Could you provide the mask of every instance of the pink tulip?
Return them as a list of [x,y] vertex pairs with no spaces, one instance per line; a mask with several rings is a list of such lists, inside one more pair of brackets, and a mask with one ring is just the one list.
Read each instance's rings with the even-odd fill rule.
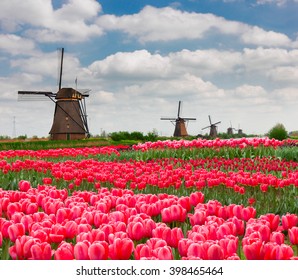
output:
[[216,244],[214,244],[210,246],[207,251],[207,259],[210,260],[222,260],[224,258],[224,254],[223,250],[220,245]]
[[288,214],[290,213],[287,214],[282,216],[282,225],[284,230],[287,230],[298,225],[298,216],[295,214]]
[[143,258],[147,258],[152,257],[152,251],[148,245],[146,244],[138,244],[135,249],[134,252],[134,254],[135,260],[139,260]]
[[276,232],[272,232],[270,236],[270,242],[274,242],[280,245],[284,243],[285,238],[283,233],[282,232],[278,232],[274,231]]
[[128,223],[127,228],[128,237],[132,239],[137,241],[141,239],[145,236],[145,232],[144,225],[140,222],[130,222],[132,223]]
[[238,243],[238,237],[230,236],[226,236],[228,237],[219,240],[218,243],[222,249],[223,251],[223,255],[224,259],[226,259],[233,256],[237,253]]
[[243,239],[244,243],[246,243],[247,244],[243,245],[243,251],[246,258],[246,259],[251,260],[259,260],[263,259],[263,244],[261,240],[259,239],[246,239],[248,240]]
[[160,247],[167,246],[167,244],[165,240],[161,238],[153,238],[155,237],[148,239],[146,242],[146,243],[152,251],[153,250],[156,248]]
[[271,231],[276,231],[276,230],[278,227],[280,221],[280,217],[281,216],[277,215],[271,213],[268,213],[268,214],[260,216],[260,219],[263,219],[269,222],[270,223],[270,227]]
[[60,243],[54,254],[54,259],[57,260],[73,260],[74,258],[74,246],[70,243],[64,242],[64,241]]
[[32,255],[32,259],[35,260],[50,260],[52,256],[52,252],[50,244],[46,242],[42,242],[44,243],[37,243],[32,245],[30,250]]
[[298,245],[298,227],[291,227],[288,231],[289,239],[291,243],[291,244],[296,245]]
[[91,259],[89,257],[88,251],[90,244],[90,242],[86,241],[87,242],[81,241],[79,242],[77,242],[74,247],[74,255],[75,259],[80,260],[87,260]]
[[8,227],[8,233],[9,239],[13,242],[15,242],[17,238],[18,238],[24,235],[25,233],[25,228],[23,224],[21,223],[15,223],[17,224],[13,224]]
[[178,245],[178,251],[181,257],[186,257],[187,255],[188,249],[190,245],[191,244],[195,242],[190,239],[186,238],[183,238],[179,240]]
[[106,260],[108,257],[109,251],[109,247],[107,242],[105,241],[96,241],[90,245],[88,249],[88,253],[90,260]]
[[189,220],[192,226],[197,225],[203,225],[205,223],[207,215],[205,211],[197,210],[193,213],[195,214],[188,214]]
[[132,240],[128,238],[121,239],[116,237],[111,245],[109,245],[109,257],[113,260],[128,260],[131,256],[132,253],[134,249],[134,245]]
[[19,183],[19,190],[22,192],[27,192],[31,187],[31,186],[30,182],[25,180],[21,180]]
[[187,257],[198,257],[205,260],[207,259],[207,256],[208,244],[204,243],[193,243],[189,245],[187,252]]
[[152,253],[157,259],[162,260],[173,260],[173,255],[172,250],[170,246],[162,246],[164,247],[159,247],[153,250]]
[[203,203],[204,201],[204,194],[200,192],[194,192],[189,196],[190,200],[190,204],[193,206],[195,206],[199,204],[199,203]]

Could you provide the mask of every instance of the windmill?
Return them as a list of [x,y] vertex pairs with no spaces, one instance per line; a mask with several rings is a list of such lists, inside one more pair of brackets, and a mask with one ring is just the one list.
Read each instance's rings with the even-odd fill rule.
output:
[[210,128],[210,131],[209,136],[212,138],[216,138],[217,136],[217,124],[221,123],[221,121],[214,123],[212,123],[210,115],[208,115],[209,120],[210,124],[210,125],[203,128],[201,129],[203,130],[209,128]]
[[240,128],[240,124],[238,124],[238,128],[237,132],[239,136],[243,136],[244,134],[242,129]]
[[[64,47],[61,50],[61,57],[59,79],[59,85],[58,92],[55,93],[46,91],[18,91],[18,100],[29,100],[40,99],[40,97],[45,96],[55,103],[55,108],[53,122],[51,129],[49,133],[52,140],[75,140],[84,138],[89,137],[89,132],[87,120],[85,97],[89,97],[89,90],[85,91],[71,88],[62,88],[62,73],[63,65]],[[77,78],[76,81],[77,84]]]
[[174,135],[172,136],[177,137],[183,137],[188,136],[185,123],[191,120],[196,120],[196,118],[183,118],[180,116],[181,110],[181,106],[182,102],[180,101],[179,100],[178,106],[178,110],[177,117],[168,118],[166,117],[161,117],[161,120],[170,120],[175,126]]
[[231,120],[230,122],[230,127],[228,127],[227,132],[228,135],[233,135],[233,131],[236,130],[232,125]]

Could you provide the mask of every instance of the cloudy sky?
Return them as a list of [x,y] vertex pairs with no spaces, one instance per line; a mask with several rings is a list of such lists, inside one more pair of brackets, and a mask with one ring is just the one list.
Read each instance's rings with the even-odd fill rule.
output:
[[14,136],[25,135],[48,136],[53,120],[54,103],[46,99],[38,101],[18,101],[17,90],[34,90],[57,91],[59,62],[58,48],[65,47],[62,87],[75,87],[75,78],[79,89],[91,89],[90,96],[86,101],[90,132],[95,135],[104,131],[108,133],[116,131],[140,131],[145,134],[155,129],[161,135],[172,136],[174,129],[172,122],[159,120],[163,117],[176,117],[179,100],[183,101],[181,117],[191,117],[197,120],[188,123],[188,134],[195,135],[207,132],[201,129],[208,125],[208,114],[215,121],[222,121],[217,130],[224,133],[230,125],[242,128],[245,133],[264,134],[277,123],[283,123],[288,131],[298,130],[298,20],[298,0],[157,0],[15,0],[0,0],[0,7],[0,123],[0,135]]

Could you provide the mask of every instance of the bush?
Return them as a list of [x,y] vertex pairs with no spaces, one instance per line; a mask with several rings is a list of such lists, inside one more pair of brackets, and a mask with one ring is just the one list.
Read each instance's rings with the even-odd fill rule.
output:
[[268,133],[268,137],[271,138],[273,138],[279,140],[283,140],[288,138],[288,134],[283,124],[279,123],[272,127]]

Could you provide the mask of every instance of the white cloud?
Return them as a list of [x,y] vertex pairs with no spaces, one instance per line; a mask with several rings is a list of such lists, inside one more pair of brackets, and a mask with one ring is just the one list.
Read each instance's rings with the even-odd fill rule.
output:
[[286,35],[272,31],[266,31],[256,26],[248,28],[247,29],[241,36],[242,39],[244,43],[262,46],[289,46],[291,43],[291,41]]
[[[283,67],[277,67],[273,69],[270,70],[267,75],[273,80],[277,82],[283,82],[289,84],[298,84],[298,66],[295,67],[291,66],[285,66]],[[298,92],[297,88],[296,91]]]
[[102,34],[102,30],[92,22],[101,10],[100,4],[94,0],[85,0],[84,2],[79,0],[68,0],[60,9],[54,10],[51,0],[29,0],[25,1],[19,0],[4,0],[0,2],[0,26],[5,30],[22,32],[27,36],[37,41],[46,42],[67,41],[74,42],[83,41],[93,36],[97,36]]
[[298,3],[298,0],[258,0],[255,2],[259,5],[272,4],[274,4],[278,6],[283,6],[287,4],[292,2],[297,3]]
[[207,14],[191,12],[186,12],[174,9],[170,7],[162,8],[158,8],[147,6],[137,14],[120,16],[110,15],[103,15],[98,18],[97,23],[101,28],[111,31],[121,31],[132,37],[136,37],[141,43],[149,42],[178,40],[185,39],[193,40],[194,39],[202,39],[206,36],[212,34],[217,34],[237,36],[246,44],[269,46],[290,46],[291,40],[284,34],[272,31],[268,31],[256,26],[252,26],[239,22],[227,20],[221,17],[211,14]]
[[137,78],[150,79],[165,76],[168,71],[168,58],[162,56],[158,54],[151,55],[147,50],[140,50],[129,53],[119,52],[113,55],[109,56],[103,60],[99,61],[93,63],[89,68],[96,76],[101,77],[114,77]]
[[2,51],[14,55],[23,54],[21,55],[28,54],[33,54],[33,52],[36,52],[35,45],[33,41],[29,39],[23,38],[19,36],[12,34],[0,34],[0,43],[1,41],[0,47],[0,51]]

